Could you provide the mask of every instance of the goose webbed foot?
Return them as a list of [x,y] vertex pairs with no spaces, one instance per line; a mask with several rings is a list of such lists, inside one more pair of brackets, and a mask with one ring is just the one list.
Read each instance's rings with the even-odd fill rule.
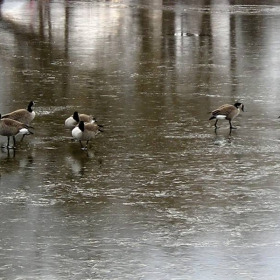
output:
[[81,150],[87,150],[87,145],[84,147],[81,141],[78,142],[80,142]]
[[83,147],[81,142],[80,141],[81,145],[81,149],[86,151],[87,149],[88,151],[88,142],[90,141],[87,141],[85,147]]
[[15,138],[13,135],[13,141],[14,145],[12,146],[10,146],[10,138],[8,135],[7,139],[8,137],[8,141],[6,146],[5,146],[8,150],[11,149],[15,149]]

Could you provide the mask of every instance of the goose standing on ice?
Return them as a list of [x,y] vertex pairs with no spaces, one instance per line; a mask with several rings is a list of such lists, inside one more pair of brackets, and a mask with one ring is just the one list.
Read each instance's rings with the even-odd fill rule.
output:
[[[0,116],[0,135],[5,136],[9,137],[8,138],[7,148],[15,148],[15,136],[20,134],[21,135],[27,135],[32,134],[34,133],[29,130],[30,127],[29,126],[15,120],[7,118],[1,119],[1,113]],[[13,137],[13,141],[14,143],[13,147],[10,147],[9,144],[10,139],[11,135]]]
[[[87,148],[88,142],[96,136],[99,132],[103,132],[102,127],[96,123],[85,123],[84,121],[80,121],[78,125],[72,131],[72,137],[79,141],[82,149],[86,150]],[[84,148],[81,141],[86,141],[86,145]]]
[[79,121],[83,121],[87,123],[93,123],[95,122],[95,118],[94,120],[93,116],[85,114],[80,114],[76,111],[75,111],[72,116],[68,117],[65,121],[65,127],[71,129],[71,130],[75,128],[78,125]]
[[[26,125],[29,126],[29,125],[33,120],[34,119],[36,114],[32,107],[36,104],[32,101],[30,101],[28,105],[27,109],[19,109],[9,113],[2,116],[2,119],[11,119],[17,121]],[[22,141],[25,135],[29,135],[27,134],[23,134],[21,141]],[[30,128],[32,128],[31,126]],[[29,134],[31,134],[30,132]]]
[[32,101],[29,102],[27,109],[19,109],[9,113],[2,116],[2,119],[4,119],[8,118],[22,123],[26,125],[28,125],[32,122],[35,117],[36,114],[35,111],[31,108],[36,104]]
[[230,129],[236,129],[236,127],[233,127],[232,124],[232,120],[239,115],[241,109],[244,113],[244,106],[242,103],[238,102],[237,102],[233,105],[226,104],[219,107],[215,110],[211,112],[211,116],[210,116],[209,120],[216,119],[215,125],[215,129],[219,128],[217,126],[218,119],[219,120],[225,119],[229,121]]

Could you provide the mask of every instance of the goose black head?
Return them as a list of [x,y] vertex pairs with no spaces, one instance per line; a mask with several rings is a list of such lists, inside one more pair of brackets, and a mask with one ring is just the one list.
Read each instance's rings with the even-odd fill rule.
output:
[[237,102],[234,104],[235,107],[241,109],[244,113],[244,107],[243,103]]
[[28,105],[27,110],[30,112],[32,112],[32,108],[35,104],[34,101],[30,101]]

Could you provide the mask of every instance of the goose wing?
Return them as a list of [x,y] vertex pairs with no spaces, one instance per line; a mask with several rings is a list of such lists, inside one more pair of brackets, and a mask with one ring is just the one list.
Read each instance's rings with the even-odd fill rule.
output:
[[236,109],[235,106],[229,104],[225,104],[212,111],[212,116],[223,115],[227,115],[231,113],[232,111]]
[[16,120],[22,116],[22,114],[26,114],[27,112],[27,110],[25,109],[19,109],[17,110],[16,110],[7,114],[1,116],[2,119],[7,118]]
[[92,122],[93,118],[93,116],[85,114],[79,114],[79,117],[80,121],[88,122]]
[[101,126],[96,123],[85,123],[85,129],[91,132],[97,133],[99,132],[103,132],[102,128],[101,127]]
[[5,125],[10,126],[12,126],[20,128],[29,127],[24,124],[15,120],[8,118],[4,118],[6,119],[2,119],[2,121]]

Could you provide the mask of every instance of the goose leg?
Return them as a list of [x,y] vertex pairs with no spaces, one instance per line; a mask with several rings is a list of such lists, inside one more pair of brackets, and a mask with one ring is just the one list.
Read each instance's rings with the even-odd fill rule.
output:
[[216,129],[218,128],[217,124],[218,120],[217,118],[214,126],[215,126],[215,130]]
[[[10,136],[7,136],[8,139],[7,146],[6,145],[7,149],[13,148],[15,147],[10,147]],[[13,135],[13,137],[14,137],[14,136]]]
[[81,140],[79,140],[81,147],[81,149],[85,149],[84,148],[82,144]]
[[84,148],[81,144],[81,149],[83,150],[87,150],[88,141],[87,141],[85,146]]
[[87,150],[88,145],[89,141],[90,140],[87,140],[85,148]]
[[229,119],[230,129],[230,130],[234,129],[238,129],[235,127],[233,127],[231,121]]
[[14,135],[13,137],[13,148],[15,148],[16,144],[16,140]]

